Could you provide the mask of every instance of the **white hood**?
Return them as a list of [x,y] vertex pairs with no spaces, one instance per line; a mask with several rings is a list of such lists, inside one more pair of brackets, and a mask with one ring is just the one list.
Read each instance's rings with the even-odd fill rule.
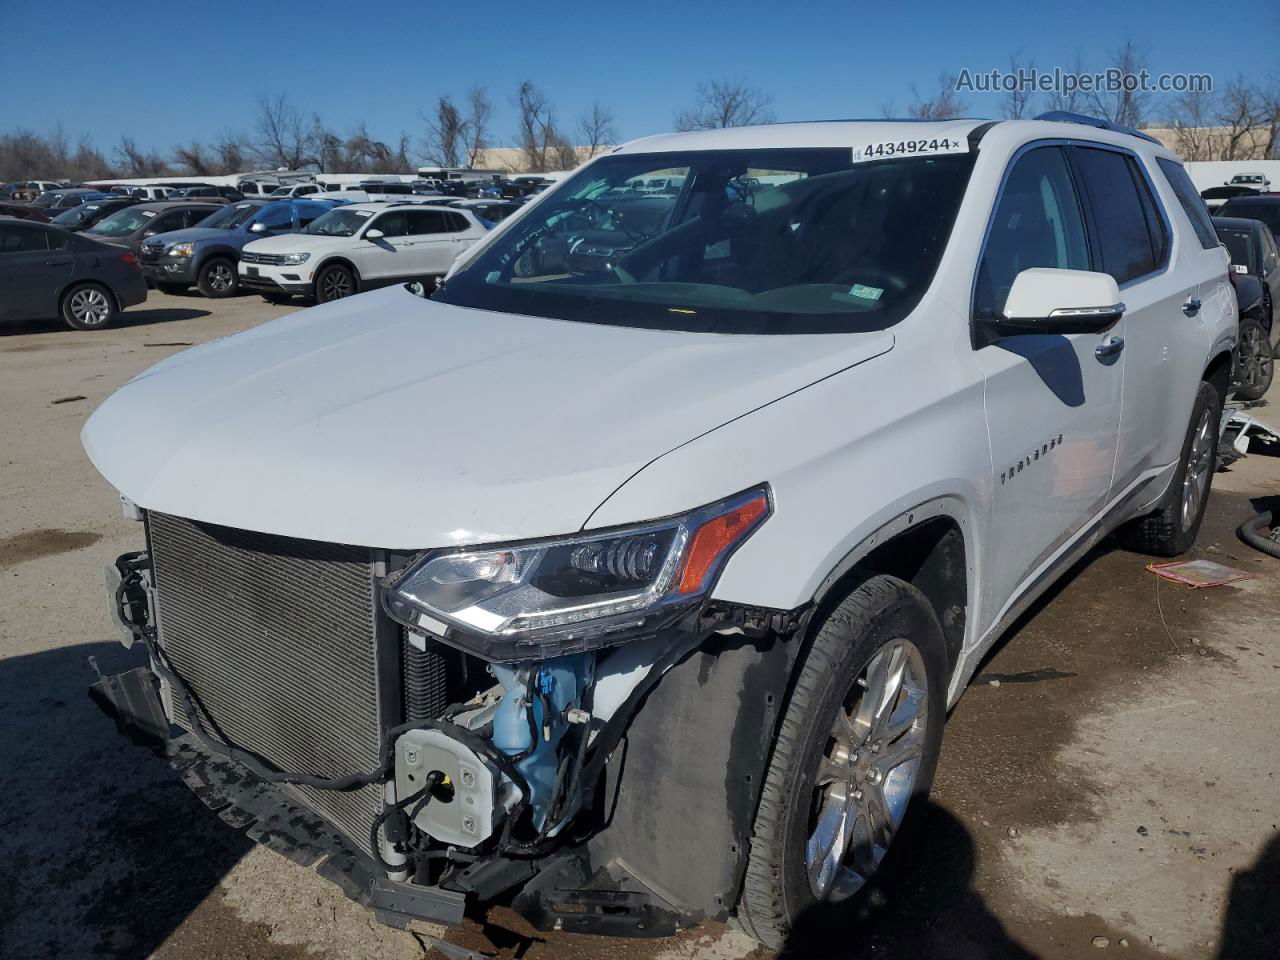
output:
[[[289,315],[240,334],[178,353],[140,375],[104,402],[83,428],[82,441],[95,466],[118,490],[144,508],[244,529],[309,539],[403,549],[539,537],[576,531],[613,491],[662,454],[788,393],[891,349],[894,337],[887,332],[814,336],[738,336],[641,330],[486,312],[425,301],[397,286]],[[759,437],[785,457],[787,437]],[[741,487],[769,479],[743,476]]]

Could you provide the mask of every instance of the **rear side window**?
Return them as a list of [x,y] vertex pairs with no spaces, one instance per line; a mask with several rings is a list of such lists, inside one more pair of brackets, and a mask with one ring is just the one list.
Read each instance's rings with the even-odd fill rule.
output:
[[438,234],[448,232],[449,228],[446,221],[444,212],[436,210],[417,210],[408,212],[410,234],[415,235]]
[[41,252],[49,250],[48,232],[39,228],[24,226],[16,224],[8,224],[0,227],[0,255],[14,253]]
[[1104,149],[1074,148],[1074,154],[1093,215],[1096,251],[1100,256],[1101,270],[1112,275],[1118,284],[1123,284],[1155,271],[1158,262],[1130,159],[1124,154]]
[[445,213],[449,232],[464,232],[469,228],[470,224],[464,216],[455,212]]
[[1174,192],[1179,202],[1190,221],[1202,247],[1208,251],[1218,246],[1218,240],[1207,208],[1182,165],[1166,158],[1157,158],[1157,163]]
[[400,212],[382,214],[373,223],[370,228],[380,230],[386,238],[406,236],[408,232],[405,212]]
[[994,316],[1002,313],[1014,279],[1023,270],[1036,267],[1085,270],[1091,269],[1083,217],[1067,163],[1059,147],[1042,147],[1030,151],[1019,158],[1007,177],[993,218],[979,271],[975,299],[975,313],[979,316]]

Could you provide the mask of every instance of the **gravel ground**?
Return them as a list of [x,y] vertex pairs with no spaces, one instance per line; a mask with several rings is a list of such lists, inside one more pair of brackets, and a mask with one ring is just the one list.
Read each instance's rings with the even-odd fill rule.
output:
[[[1145,559],[1107,548],[1097,550],[1009,634],[951,715],[933,801],[921,811],[846,933],[795,956],[1052,960],[1107,955],[1242,960],[1273,956],[1280,929],[1280,644],[1280,563],[1239,545],[1231,531],[1261,502],[1280,501],[1280,461],[1257,454],[1218,474],[1205,527],[1193,552],[1257,574],[1239,585],[1196,591],[1160,581],[1144,569]],[[121,518],[116,497],[83,457],[77,435],[89,411],[132,375],[177,349],[241,330],[289,310],[246,297],[222,302],[155,294],[119,328],[95,334],[71,332],[52,322],[0,328],[0,731],[0,763],[7,787],[0,796],[0,958],[156,957],[165,960],[256,960],[260,958],[417,958],[429,952],[417,935],[381,927],[318,876],[253,845],[205,810],[162,761],[124,742],[85,696],[93,656],[105,673],[132,664],[105,619],[102,564],[138,544],[139,527]],[[737,931],[714,924],[665,941],[616,941],[535,933],[507,909],[475,913],[450,939],[500,957],[684,960],[765,960]]]

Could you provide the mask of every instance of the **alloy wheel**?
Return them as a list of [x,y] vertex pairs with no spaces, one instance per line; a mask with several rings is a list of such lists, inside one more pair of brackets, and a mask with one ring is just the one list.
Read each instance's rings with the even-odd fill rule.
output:
[[347,297],[353,292],[353,281],[343,270],[331,270],[322,278],[321,287],[322,300],[330,301]]
[[234,279],[230,267],[219,262],[211,267],[209,273],[209,284],[212,289],[218,292],[225,292],[231,289]]
[[70,311],[77,321],[87,327],[102,325],[107,322],[110,316],[110,304],[105,293],[101,290],[94,288],[85,288],[75,292],[72,296],[70,302]]
[[922,763],[929,709],[927,680],[922,654],[912,642],[902,637],[883,645],[858,676],[834,720],[827,748],[818,766],[809,835],[805,848],[805,864],[814,897],[830,902],[843,900],[861,889],[885,855],[912,798]]
[[1183,478],[1181,512],[1180,518],[1183,531],[1189,530],[1194,523],[1207,494],[1214,460],[1215,435],[1211,427],[1211,410],[1204,410],[1196,426]]
[[1270,378],[1273,359],[1269,345],[1266,341],[1266,332],[1258,325],[1251,323],[1243,327],[1239,351],[1242,379],[1247,385],[1255,390],[1260,390],[1265,387]]

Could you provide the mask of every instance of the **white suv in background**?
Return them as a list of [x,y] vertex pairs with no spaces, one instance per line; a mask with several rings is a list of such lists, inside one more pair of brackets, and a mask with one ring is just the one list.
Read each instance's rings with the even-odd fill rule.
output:
[[315,220],[301,233],[263,239],[246,244],[239,263],[240,285],[261,292],[268,300],[303,295],[322,303],[340,299],[360,291],[406,280],[433,280],[446,274],[459,254],[485,235],[489,229],[468,210],[445,209],[412,202],[399,203],[371,202],[337,207]]

